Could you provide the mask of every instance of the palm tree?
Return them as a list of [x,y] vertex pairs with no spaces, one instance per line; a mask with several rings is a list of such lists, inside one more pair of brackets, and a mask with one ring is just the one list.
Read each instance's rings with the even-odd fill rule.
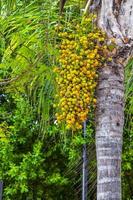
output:
[[105,66],[100,71],[99,82],[97,90],[97,95],[98,103],[97,101],[96,120],[96,141],[97,163],[97,200],[106,200],[110,199],[121,200],[121,165],[122,143],[122,139],[124,119],[124,67],[129,58],[132,56],[133,44],[132,45],[133,33],[133,27],[131,23],[133,24],[133,10],[132,1],[124,1],[102,0],[99,10],[99,16],[98,23],[101,28],[106,32],[109,38],[113,38],[116,42],[117,46],[115,50],[112,54],[113,58],[111,62],[106,62]]

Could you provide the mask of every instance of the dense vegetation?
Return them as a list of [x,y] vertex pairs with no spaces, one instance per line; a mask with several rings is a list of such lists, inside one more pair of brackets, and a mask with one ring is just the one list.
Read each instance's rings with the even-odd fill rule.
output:
[[[84,8],[84,3],[75,1],[69,1],[61,18],[59,14],[59,1],[53,0],[8,1],[3,0],[1,4],[0,29],[0,123],[0,179],[3,180],[4,186],[3,196],[5,200],[25,200],[56,200],[81,199],[81,179],[82,173],[81,169],[82,163],[82,144],[87,143],[89,159],[88,169],[89,173],[88,180],[88,199],[96,199],[96,167],[94,137],[95,132],[94,119],[94,109],[92,108],[88,115],[87,128],[87,137],[85,141],[82,135],[82,130],[79,130],[74,133],[70,130],[65,130],[64,125],[59,125],[56,119],[55,97],[57,89],[55,79],[56,75],[54,71],[59,55],[59,45],[60,39],[58,31],[60,23],[65,31],[72,19],[80,23],[82,16],[82,8]],[[128,200],[133,198],[133,191],[132,187],[133,181],[133,123],[132,119],[133,109],[133,101],[132,96],[133,80],[132,69],[133,61],[131,60],[125,69],[125,104],[125,118],[122,178],[123,176],[123,199]]]

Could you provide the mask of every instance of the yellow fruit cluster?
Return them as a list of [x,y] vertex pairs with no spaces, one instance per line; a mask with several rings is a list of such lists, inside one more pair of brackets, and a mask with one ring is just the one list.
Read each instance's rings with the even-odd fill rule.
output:
[[62,122],[66,122],[67,128],[73,130],[82,129],[82,124],[86,119],[91,106],[96,104],[96,100],[94,97],[94,93],[97,83],[97,68],[101,66],[104,60],[102,50],[104,43],[105,38],[104,34],[93,25],[92,24],[93,16],[84,19],[81,24],[77,23],[77,24],[73,23],[69,24],[67,31],[59,32],[59,37],[61,41],[59,45],[59,58],[58,60],[59,66],[54,69],[56,73],[56,83],[58,87],[58,94],[56,100],[56,105],[57,111],[56,116],[58,123]]

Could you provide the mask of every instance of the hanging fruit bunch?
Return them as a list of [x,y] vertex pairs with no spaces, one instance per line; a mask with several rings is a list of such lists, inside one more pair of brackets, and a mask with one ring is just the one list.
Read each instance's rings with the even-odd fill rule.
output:
[[82,124],[87,118],[90,108],[96,104],[96,100],[94,96],[95,89],[97,84],[97,69],[103,65],[104,59],[103,55],[102,50],[106,48],[105,41],[105,36],[99,29],[98,30],[94,24],[95,15],[90,16],[85,18],[79,23],[73,21],[67,25],[65,31],[61,30],[58,35],[60,40],[59,49],[58,66],[56,66],[54,70],[56,73],[56,81],[57,89],[56,102],[55,107],[56,105],[57,111],[56,116],[58,123],[65,122],[67,128],[73,130],[82,129]]

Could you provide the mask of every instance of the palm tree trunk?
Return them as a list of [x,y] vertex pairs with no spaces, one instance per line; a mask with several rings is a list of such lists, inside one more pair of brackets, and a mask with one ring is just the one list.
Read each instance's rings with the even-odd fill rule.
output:
[[[122,139],[124,119],[124,70],[125,62],[132,56],[133,48],[133,7],[132,0],[127,1],[123,0],[100,0],[101,4],[98,8],[98,25],[107,33],[109,44],[110,42],[110,38],[114,38],[116,45],[116,55],[113,55],[113,59],[111,62],[107,62],[105,66],[100,70],[99,75],[99,82],[97,90],[97,98],[96,121],[96,141],[97,163],[97,200],[121,200],[121,165],[122,143]],[[95,4],[93,7],[96,8]]]
[[97,162],[98,173],[97,176],[97,200],[121,200],[121,181],[120,177],[121,171],[121,162],[122,140],[122,136],[124,120],[124,68],[122,64],[121,65],[114,62],[112,63],[108,63],[105,67],[101,69],[100,74],[99,84],[97,90],[97,96],[98,98],[96,116],[96,140]]

